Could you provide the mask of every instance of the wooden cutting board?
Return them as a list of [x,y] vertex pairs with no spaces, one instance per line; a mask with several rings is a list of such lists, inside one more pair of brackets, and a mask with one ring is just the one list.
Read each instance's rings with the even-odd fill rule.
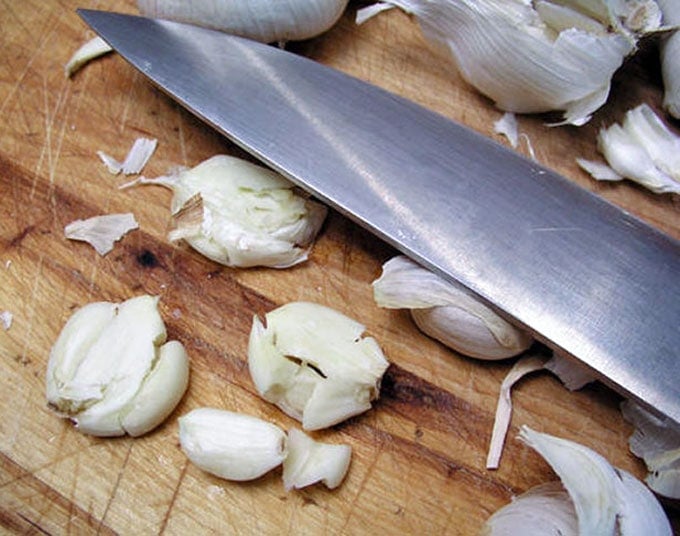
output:
[[[476,534],[490,514],[530,487],[557,478],[544,461],[516,439],[520,424],[580,442],[604,454],[614,464],[642,478],[646,469],[626,448],[631,429],[621,418],[616,394],[597,384],[571,394],[547,373],[526,378],[514,391],[515,413],[499,471],[487,471],[484,466],[500,383],[513,363],[483,363],[459,356],[417,332],[405,311],[383,311],[373,304],[370,284],[395,251],[338,214],[332,212],[308,263],[288,270],[224,268],[182,246],[168,243],[170,193],[156,186],[119,191],[123,179],[109,175],[95,154],[101,149],[121,159],[138,136],[158,138],[160,146],[145,170],[147,176],[159,176],[175,165],[194,165],[216,153],[243,154],[165,97],[115,54],[90,64],[69,81],[62,67],[76,48],[92,35],[73,11],[83,2],[27,0],[3,3],[0,10],[0,309],[14,314],[10,329],[0,331],[0,527],[6,532],[78,534],[105,533],[361,534],[365,533]],[[321,486],[285,493],[279,469],[252,483],[230,483],[208,475],[189,463],[178,446],[177,417],[196,407],[209,406],[245,412],[289,428],[297,423],[257,397],[246,367],[246,346],[252,318],[292,300],[309,300],[330,306],[364,323],[393,363],[383,381],[382,396],[371,411],[314,437],[353,446],[353,461],[345,482],[333,492]],[[158,295],[170,338],[183,341],[191,358],[191,383],[187,394],[166,424],[141,439],[85,437],[46,408],[43,379],[49,350],[65,321],[80,305],[99,300],[119,301],[144,293]],[[338,25],[322,37],[292,46],[293,50],[404,95],[503,142],[492,130],[501,113],[458,78],[450,63],[427,47],[415,20],[394,9],[357,28],[352,21],[357,5],[353,3]],[[677,197],[654,195],[631,184],[597,184],[577,168],[574,157],[596,158],[595,137],[598,127],[620,118],[625,110],[644,101],[658,108],[662,96],[654,47],[650,45],[615,78],[610,103],[584,128],[547,128],[545,117],[520,118],[520,128],[531,140],[537,159],[674,236],[680,238],[680,208]],[[76,219],[131,210],[141,225],[103,258],[87,244],[65,240],[63,226]],[[133,1],[92,2],[85,6],[136,13]],[[677,504],[666,503],[670,517],[678,524]]]

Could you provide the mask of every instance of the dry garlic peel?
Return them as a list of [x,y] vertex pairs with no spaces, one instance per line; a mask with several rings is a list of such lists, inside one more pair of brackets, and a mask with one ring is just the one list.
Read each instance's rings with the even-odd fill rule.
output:
[[198,2],[192,2],[181,0],[137,0],[138,8],[143,15],[193,24],[268,43],[307,39],[323,33],[335,24],[346,8],[348,0],[278,0],[274,3],[268,0],[206,0]]
[[374,298],[379,307],[410,309],[411,315],[420,330],[451,348],[465,355],[482,359],[503,359],[524,352],[534,341],[529,334],[513,326],[481,301],[474,293],[459,285],[453,285],[404,256],[397,256],[385,263],[380,278],[373,282]]
[[125,175],[132,175],[140,173],[157,148],[157,139],[137,138],[123,161],[119,162],[114,158],[102,151],[97,151],[97,154],[108,170],[112,174],[117,175],[121,173]]
[[259,394],[265,399],[275,404],[287,414],[300,421],[305,430],[315,430],[331,426],[370,409],[372,401],[378,397],[380,382],[388,363],[376,341],[370,337],[362,337],[364,326],[328,307],[306,302],[292,302],[266,314],[266,326],[255,316],[248,345],[248,360],[250,373]]
[[165,326],[157,310],[158,299],[144,294],[121,303],[97,302],[86,305],[74,313],[63,328],[50,353],[46,379],[46,392],[49,405],[63,417],[71,419],[81,432],[98,436],[141,435],[155,428],[169,415],[180,400],[188,385],[189,369],[187,356],[182,345],[175,341],[166,342]]
[[[583,125],[607,99],[612,76],[626,57],[634,51],[637,28],[654,29],[658,23],[658,9],[654,12],[654,0],[641,1],[649,11],[613,0],[585,3],[573,0],[530,2],[523,0],[387,0],[392,4],[417,17],[425,36],[449,50],[463,78],[505,111],[520,113],[564,111],[564,123]],[[644,14],[640,23],[634,15]],[[634,22],[635,29],[625,26]]]
[[347,445],[339,445],[317,442],[303,432],[297,429],[291,429],[288,433],[288,452],[283,464],[283,478],[285,490],[299,489],[322,481],[330,490],[338,487],[344,478],[348,470],[351,458],[351,447]]
[[171,239],[183,239],[197,251],[216,262],[229,266],[243,267],[262,266],[286,268],[306,260],[310,248],[324,221],[327,211],[326,207],[310,199],[279,174],[241,159],[219,154],[190,169],[180,169],[168,176],[153,179],[141,178],[125,186],[137,184],[157,184],[173,190],[171,209],[177,226],[171,233]]
[[98,36],[83,44],[73,55],[64,67],[64,72],[67,77],[71,77],[77,71],[87,63],[92,60],[113,51],[113,48],[100,37]]
[[88,242],[100,255],[104,256],[112,250],[115,242],[119,240],[130,231],[138,228],[139,226],[132,213],[126,213],[122,214],[114,214],[97,216],[84,220],[77,220],[72,222],[65,226],[64,231],[66,239]]
[[256,479],[281,464],[287,455],[286,438],[285,432],[275,425],[249,415],[211,408],[199,408],[192,411],[179,419],[179,436],[181,447],[191,462],[203,470],[224,479],[238,481],[246,481]]

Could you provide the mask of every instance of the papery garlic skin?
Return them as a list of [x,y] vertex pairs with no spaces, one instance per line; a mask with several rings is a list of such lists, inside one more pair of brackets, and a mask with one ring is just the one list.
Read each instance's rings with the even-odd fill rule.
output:
[[298,429],[292,429],[288,431],[287,455],[283,463],[283,478],[285,490],[299,489],[322,481],[330,490],[338,487],[344,478],[349,468],[352,450],[349,445],[339,445],[317,442]]
[[121,214],[111,214],[96,216],[83,220],[76,220],[66,225],[64,229],[64,233],[65,237],[71,240],[83,241],[89,243],[99,254],[103,256],[107,254],[113,249],[115,242],[121,239],[128,232],[139,228],[139,225],[132,213],[125,213]]
[[113,48],[100,37],[96,36],[83,44],[71,57],[64,67],[64,72],[67,77],[73,76],[79,69],[92,60],[113,51]]
[[274,2],[267,0],[206,0],[193,2],[182,0],[138,0],[137,5],[142,15],[193,24],[268,43],[308,39],[324,32],[332,27],[338,20],[346,8],[348,0],[278,0]]
[[[172,214],[177,216],[178,227],[171,234],[172,239],[183,239],[194,249],[214,261],[228,266],[241,267],[266,266],[276,268],[287,268],[306,260],[310,248],[324,221],[327,211],[325,206],[310,199],[278,173],[241,159],[224,155],[217,155],[190,169],[181,169],[168,176],[155,179],[141,179],[130,184],[157,184],[172,189],[174,194],[171,205]],[[188,208],[189,217],[182,217],[183,211]]]
[[404,256],[396,256],[385,263],[380,278],[373,282],[374,298],[379,307],[410,309],[411,316],[420,330],[458,352],[471,357],[488,360],[503,359],[517,355],[531,346],[533,339],[528,333],[515,327],[482,302],[480,298],[462,286],[452,284]]
[[49,405],[62,416],[71,419],[80,432],[97,436],[142,435],[159,425],[173,410],[182,397],[188,385],[189,368],[187,355],[182,345],[175,341],[166,342],[166,330],[157,308],[158,298],[144,295],[119,303],[97,302],[86,305],[74,313],[62,330],[50,353],[46,378],[46,394]]
[[372,401],[378,397],[381,378],[389,365],[376,341],[370,337],[361,337],[365,329],[363,325],[328,307],[308,302],[292,302],[266,314],[266,327],[256,316],[253,321],[248,348],[248,361],[250,373],[258,392],[264,399],[277,405],[281,410],[301,422],[304,430],[317,430],[331,426],[370,409]]
[[198,408],[179,418],[179,438],[181,447],[191,462],[203,470],[221,478],[236,481],[246,481],[258,478],[281,464],[287,455],[286,436],[284,431],[273,424],[252,416],[213,408]]
[[624,24],[629,21],[649,31],[658,27],[658,14],[653,12],[654,2],[650,0],[642,2],[650,13],[640,23],[635,16],[640,14],[641,10],[615,0],[588,2],[572,0],[529,2],[521,0],[387,0],[392,4],[417,17],[425,36],[449,50],[463,78],[483,94],[492,99],[498,108],[508,112],[529,113],[564,111],[564,123],[579,125],[586,123],[594,112],[607,101],[612,75],[635,49],[635,31]]

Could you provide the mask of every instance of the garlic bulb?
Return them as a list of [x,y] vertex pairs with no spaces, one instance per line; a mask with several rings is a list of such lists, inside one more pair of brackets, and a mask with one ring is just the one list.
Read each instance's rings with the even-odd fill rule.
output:
[[610,167],[583,159],[577,159],[578,164],[598,180],[622,180],[626,178],[635,181],[656,193],[680,193],[680,137],[671,131],[646,103],[626,112],[622,125],[616,124],[600,130],[598,136],[598,148],[606,159]]
[[564,111],[564,123],[582,126],[607,99],[613,74],[634,50],[638,33],[654,30],[660,25],[660,13],[654,0],[625,1],[617,0],[559,0],[530,2],[526,0],[388,0],[386,2],[416,16],[426,37],[449,50],[463,78],[482,93],[492,99],[501,110],[518,113]]
[[[517,534],[529,535],[546,533],[544,527],[554,527],[564,532],[552,532],[567,535],[614,535],[633,536],[641,534],[650,535],[672,535],[671,527],[665,513],[655,497],[643,484],[626,472],[612,467],[605,458],[584,446],[574,442],[537,432],[523,425],[519,438],[535,450],[546,460],[561,479],[567,494],[561,493],[555,485],[540,487],[496,512],[486,523],[484,533],[488,535]],[[573,518],[569,519],[573,506]]]
[[198,25],[267,43],[307,39],[323,33],[335,24],[346,8],[348,0],[278,0],[274,2],[267,0],[206,0],[193,2],[185,0],[138,0],[137,5],[142,15]]
[[664,97],[664,108],[675,118],[680,119],[680,30],[676,29],[680,26],[680,2],[677,0],[656,0],[661,8],[663,15],[663,21],[665,26],[673,26],[677,28],[668,35],[663,37],[660,45],[661,65],[663,81],[665,90]]
[[283,475],[284,487],[288,491],[294,488],[299,489],[322,481],[330,490],[339,486],[346,474],[349,467],[352,451],[350,446],[321,443],[316,441],[298,429],[291,429],[288,433],[288,452],[283,464]]
[[373,282],[374,298],[378,306],[385,308],[403,308],[410,309],[411,316],[420,330],[458,352],[471,357],[490,360],[507,358],[523,352],[534,342],[529,334],[513,326],[480,300],[475,294],[460,285],[453,285],[404,256],[397,256],[385,263],[380,278]]
[[389,365],[376,341],[370,337],[360,337],[366,328],[357,322],[328,307],[306,302],[292,302],[266,314],[266,326],[255,316],[248,345],[248,363],[251,376],[259,394],[266,400],[275,404],[287,414],[300,421],[305,430],[315,430],[331,426],[370,409],[372,400],[378,397],[381,378]]
[[189,368],[187,355],[182,345],[176,341],[166,342],[165,326],[157,310],[158,298],[146,295],[119,303],[97,302],[86,305],[74,313],[62,330],[50,353],[46,378],[46,392],[49,405],[63,417],[70,418],[81,432],[98,436],[141,435],[155,428],[170,414],[182,397],[188,385]]
[[239,481],[252,480],[261,476],[282,463],[287,453],[285,432],[275,425],[255,417],[229,411],[210,408],[198,408],[179,418],[179,436],[181,448],[192,462],[205,471],[224,479]]
[[680,425],[665,417],[659,417],[652,414],[634,402],[627,400],[621,406],[622,413],[625,419],[634,426],[635,430],[629,441],[629,446],[632,453],[643,459],[649,472],[645,480],[648,486],[658,494],[675,499],[680,499]]
[[190,169],[181,169],[167,176],[154,179],[140,178],[124,186],[139,184],[157,184],[174,190],[171,208],[177,226],[170,234],[171,241],[183,239],[197,251],[216,262],[229,266],[243,267],[262,266],[286,268],[306,260],[310,248],[324,221],[327,211],[326,207],[310,199],[278,173],[235,157],[217,155]]

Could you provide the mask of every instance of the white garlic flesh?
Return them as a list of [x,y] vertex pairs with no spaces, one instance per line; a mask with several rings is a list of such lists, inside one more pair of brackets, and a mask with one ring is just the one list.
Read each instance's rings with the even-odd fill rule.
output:
[[328,30],[338,21],[348,4],[348,0],[278,0],[274,2],[267,0],[206,0],[194,2],[183,0],[138,0],[137,4],[142,15],[192,24],[209,28],[267,43],[293,41],[307,39],[318,35]]
[[144,295],[120,303],[96,302],[82,307],[73,314],[62,330],[50,353],[46,378],[46,393],[49,406],[61,416],[72,420],[80,432],[98,436],[141,435],[153,429],[165,420],[180,401],[188,385],[189,373],[188,358],[183,346],[177,341],[166,341],[166,330],[157,308],[158,298]]
[[173,190],[171,209],[177,226],[170,234],[170,240],[184,240],[195,250],[214,261],[228,266],[241,267],[265,266],[276,268],[286,268],[305,261],[327,213],[326,206],[312,200],[278,173],[241,159],[224,155],[217,155],[190,169],[177,170],[169,175],[153,179],[141,178],[125,186],[140,184],[157,184]]
[[266,326],[255,316],[250,336],[248,350],[248,361],[251,377],[259,394],[266,400],[277,405],[281,410],[301,422],[304,430],[315,430],[329,427],[368,410],[379,395],[380,381],[389,364],[375,339],[361,336],[365,329],[363,325],[328,307],[308,302],[293,302],[282,306],[266,314]]
[[663,22],[665,27],[674,27],[668,35],[663,36],[660,45],[661,67],[664,86],[664,107],[672,117],[680,120],[680,28],[680,3],[676,0],[657,0],[663,14]]
[[349,468],[352,450],[350,446],[322,443],[314,440],[303,432],[297,429],[291,429],[288,433],[288,452],[283,464],[283,478],[285,490],[299,489],[322,481],[330,490],[338,487],[344,478]]
[[384,263],[380,278],[373,282],[374,300],[382,308],[409,309],[413,319],[421,331],[456,351],[467,356],[488,360],[502,359],[518,355],[530,347],[534,340],[528,333],[514,326],[481,301],[479,297],[461,285],[452,284],[404,256],[397,256]]
[[278,426],[253,416],[214,408],[198,408],[181,417],[179,421],[179,437],[181,447],[191,462],[203,470],[224,479],[236,481],[249,481],[260,477],[281,464],[287,455],[286,434]]

